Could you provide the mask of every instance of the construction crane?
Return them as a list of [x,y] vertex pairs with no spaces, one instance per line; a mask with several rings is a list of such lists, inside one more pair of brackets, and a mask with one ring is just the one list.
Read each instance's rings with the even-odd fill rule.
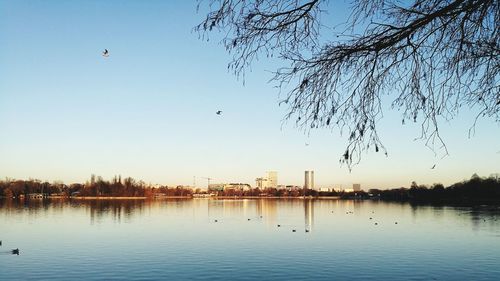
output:
[[212,181],[213,179],[214,178],[206,177],[202,177],[200,178],[207,179],[207,189],[209,187],[211,179]]

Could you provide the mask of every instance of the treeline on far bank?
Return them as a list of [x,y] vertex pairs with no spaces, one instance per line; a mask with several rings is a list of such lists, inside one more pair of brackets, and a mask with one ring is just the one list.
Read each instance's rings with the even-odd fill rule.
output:
[[[318,191],[309,189],[296,189],[290,190],[271,188],[261,189],[257,188],[244,190],[240,189],[212,190],[209,191],[182,186],[173,187],[147,184],[129,177],[123,179],[119,176],[115,177],[110,181],[105,180],[101,177],[92,175],[90,180],[83,184],[79,183],[75,183],[67,185],[61,182],[57,182],[49,183],[34,179],[26,180],[14,180],[12,179],[0,180],[0,197],[12,198],[35,197],[39,196],[42,197],[48,196],[53,197],[157,197],[191,197],[195,194],[202,194],[218,196],[245,197],[243,196],[262,197],[289,197],[316,196],[321,195]],[[321,194],[324,196],[337,196],[338,192],[330,192]]]
[[370,189],[368,193],[370,195],[384,200],[399,201],[408,201],[422,203],[500,203],[500,179],[496,177],[483,178],[475,174],[470,179],[459,182],[446,187],[439,183],[429,186],[423,185],[419,185],[415,182],[412,183],[410,188],[398,188],[385,190],[375,189]]
[[334,192],[319,192],[315,190],[298,188],[294,189],[283,189],[269,188],[261,189],[257,188],[245,189],[246,190],[233,188],[222,190],[210,190],[194,189],[190,187],[179,186],[173,187],[147,184],[129,177],[122,180],[120,176],[114,178],[110,181],[105,180],[101,177],[92,176],[85,184],[75,183],[67,185],[61,182],[55,182],[51,183],[33,179],[27,180],[14,180],[12,179],[0,180],[0,197],[11,198],[56,197],[165,197],[191,197],[195,194],[218,196],[239,197],[295,197],[310,196],[314,197],[321,196],[337,196],[342,193]]
[[132,178],[128,177],[122,180],[121,176],[115,177],[110,181],[105,180],[101,177],[97,177],[92,175],[90,180],[83,184],[79,183],[75,183],[67,185],[61,182],[55,182],[51,183],[33,179],[27,180],[15,180],[7,179],[4,181],[0,181],[0,196],[9,198],[30,197],[38,195],[45,196],[74,197],[78,196],[85,197],[95,197],[99,196],[106,197],[153,197],[157,194],[164,194],[168,196],[189,196],[194,191],[183,187],[153,186],[142,181],[138,181]]
[[346,193],[341,191],[321,192],[315,190],[298,188],[290,189],[281,189],[271,188],[261,189],[257,188],[249,189],[229,189],[209,192],[189,187],[178,186],[174,187],[151,185],[129,177],[122,180],[121,176],[115,177],[110,181],[105,180],[101,177],[92,176],[90,180],[84,184],[76,183],[68,185],[61,182],[44,182],[37,180],[17,180],[7,179],[0,182],[0,197],[14,198],[27,197],[35,195],[69,197],[74,196],[84,196],[93,197],[97,196],[110,197],[152,197],[173,196],[190,197],[194,194],[206,194],[211,193],[216,196],[255,197],[298,197],[309,196],[313,197],[324,196],[338,196],[344,199],[376,199],[398,201],[407,201],[429,203],[500,203],[500,179],[491,177],[483,179],[475,174],[470,179],[445,187],[441,184],[435,184],[431,186],[419,185],[413,181],[410,188],[398,188],[385,190],[377,189],[371,189],[367,192],[362,191]]

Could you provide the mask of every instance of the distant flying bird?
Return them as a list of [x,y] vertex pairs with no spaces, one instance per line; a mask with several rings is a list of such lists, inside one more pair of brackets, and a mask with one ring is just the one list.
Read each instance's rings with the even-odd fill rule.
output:
[[431,168],[432,169],[434,169],[436,165],[435,163]]
[[220,110],[216,111],[217,116],[218,115],[221,115],[223,113],[221,112],[223,111]]
[[107,57],[109,57],[109,52],[106,48],[102,53],[102,56]]

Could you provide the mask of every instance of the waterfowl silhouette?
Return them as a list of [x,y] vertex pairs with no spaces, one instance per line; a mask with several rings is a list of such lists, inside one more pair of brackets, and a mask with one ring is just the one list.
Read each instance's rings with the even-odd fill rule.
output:
[[12,254],[20,255],[19,254],[19,249],[17,248],[12,250]]
[[223,111],[220,110],[216,111],[217,116],[218,115],[221,115],[223,113],[221,112]]
[[294,230],[293,228],[292,232],[296,232],[295,228]]

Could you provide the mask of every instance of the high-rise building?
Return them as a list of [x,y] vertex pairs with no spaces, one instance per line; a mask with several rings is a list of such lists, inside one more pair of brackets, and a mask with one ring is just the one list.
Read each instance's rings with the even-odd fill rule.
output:
[[276,171],[268,171],[266,172],[267,176],[266,175],[267,179],[268,187],[273,188],[277,188],[278,184],[278,176]]
[[278,186],[278,176],[276,171],[267,171],[265,177],[262,177],[256,178],[256,187],[261,189],[270,188],[277,188]]
[[304,188],[309,189],[314,189],[314,171],[305,171],[305,181]]
[[353,184],[353,190],[354,192],[358,192],[361,191],[361,184]]
[[260,178],[256,178],[256,188],[263,189],[268,187],[268,182],[267,178],[263,177],[258,177]]

